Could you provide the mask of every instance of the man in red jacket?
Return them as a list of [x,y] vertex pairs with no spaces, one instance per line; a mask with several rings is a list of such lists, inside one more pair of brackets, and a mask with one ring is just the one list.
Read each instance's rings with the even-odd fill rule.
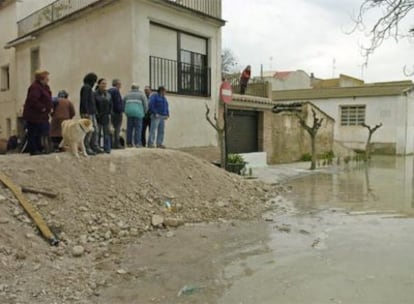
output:
[[[49,72],[44,70],[35,72],[35,80],[31,85],[28,90],[23,112],[23,118],[26,122],[27,132],[29,151],[31,155],[38,155],[43,153],[46,147],[42,145],[42,138],[44,139],[48,138],[49,132],[49,117],[52,107],[52,96],[51,91],[48,85],[49,79]],[[46,145],[46,139],[43,144]]]

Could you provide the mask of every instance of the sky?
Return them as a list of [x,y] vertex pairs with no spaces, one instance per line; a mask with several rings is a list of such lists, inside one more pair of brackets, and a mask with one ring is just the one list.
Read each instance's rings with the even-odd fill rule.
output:
[[361,51],[360,45],[366,41],[366,35],[360,31],[351,34],[347,34],[354,25],[353,18],[357,12],[362,0],[223,0],[223,17],[227,22],[223,30],[223,48],[230,48],[237,59],[240,70],[250,63],[254,75],[260,75],[260,64],[266,70],[288,71],[301,69],[308,73],[314,73],[317,78],[331,78],[344,74],[363,79],[367,82],[372,82],[413,79],[404,75],[404,65],[412,71],[414,63],[414,41],[404,40],[396,41],[392,39],[386,41],[369,59],[368,67],[362,67],[364,60]]

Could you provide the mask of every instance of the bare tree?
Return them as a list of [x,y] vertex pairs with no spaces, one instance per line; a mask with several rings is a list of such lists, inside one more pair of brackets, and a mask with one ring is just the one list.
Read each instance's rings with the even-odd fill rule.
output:
[[220,148],[221,156],[221,167],[223,168],[226,161],[225,140],[225,130],[224,125],[220,126],[220,123],[218,119],[216,111],[214,114],[213,120],[211,119],[210,114],[210,109],[207,104],[205,104],[206,108],[206,112],[205,115],[206,119],[209,123],[216,131],[218,135],[218,139]]
[[[398,41],[399,39],[408,37],[414,35],[414,25],[411,25],[411,28],[402,29],[402,21],[408,19],[410,15],[414,12],[414,0],[363,0],[358,13],[355,19],[355,27],[351,32],[358,30],[366,32],[370,40],[368,45],[362,47],[365,60],[365,64],[367,64],[369,56],[387,39],[392,38]],[[381,16],[377,18],[373,25],[367,22],[371,13],[377,13]]]
[[238,65],[237,59],[232,50],[226,48],[222,50],[221,60],[222,58],[222,72],[225,73],[230,73],[234,72]]
[[382,128],[382,123],[376,125],[372,127],[364,123],[360,125],[368,129],[369,133],[368,138],[366,144],[365,150],[365,154],[366,160],[369,160],[371,156],[371,142],[372,136],[381,126]]
[[318,131],[322,125],[323,119],[324,118],[319,118],[316,116],[316,112],[313,108],[312,110],[313,118],[313,122],[312,126],[308,126],[305,119],[301,114],[295,113],[296,116],[299,120],[299,122],[302,128],[303,128],[307,131],[310,136],[311,140],[311,152],[312,156],[311,163],[311,170],[315,170],[316,168],[317,157],[316,146],[316,136]]

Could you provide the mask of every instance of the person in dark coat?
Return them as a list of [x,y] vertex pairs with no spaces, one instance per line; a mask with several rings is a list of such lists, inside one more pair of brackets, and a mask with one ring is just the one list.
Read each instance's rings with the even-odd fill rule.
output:
[[66,91],[63,90],[59,92],[57,97],[53,104],[53,111],[52,115],[50,135],[53,145],[55,151],[59,151],[59,145],[62,140],[62,121],[72,119],[75,115],[75,110],[74,106],[70,100],[68,99],[69,95]]
[[49,79],[49,72],[43,70],[35,72],[35,79],[29,88],[24,106],[23,117],[26,123],[28,144],[29,151],[31,155],[38,155],[44,153],[48,149],[47,145],[47,141],[49,134],[49,115],[52,109],[52,96],[50,88],[48,85]]
[[98,140],[100,143],[100,139],[101,133],[103,136],[104,153],[111,153],[111,133],[110,131],[111,117],[113,107],[112,103],[111,96],[106,89],[107,85],[107,81],[104,79],[99,79],[97,88],[94,93],[94,97],[96,108],[96,118],[98,125]]
[[[143,119],[142,129],[142,133],[141,138],[142,146],[145,147],[147,143],[146,139],[147,129],[149,130],[150,129],[151,121],[151,114],[149,110],[150,109],[148,109]],[[144,90],[147,100],[150,100],[150,98],[153,92],[152,91],[150,86],[145,86]]]
[[249,64],[243,71],[240,78],[240,94],[244,95],[246,91],[247,86],[251,76],[251,67]]
[[98,78],[95,73],[88,73],[83,80],[83,85],[80,91],[80,114],[81,118],[87,118],[91,120],[95,131],[87,134],[85,138],[85,143],[86,151],[88,155],[94,155],[98,153],[103,153],[103,150],[99,148],[97,132],[98,128],[96,117],[96,108],[93,89],[96,83]]
[[122,123],[123,114],[124,110],[123,100],[120,91],[121,85],[121,81],[118,79],[114,79],[112,82],[112,88],[109,89],[108,92],[111,96],[112,104],[113,108],[111,117],[112,123],[114,129],[113,144],[114,149],[121,149],[120,140],[120,135]]

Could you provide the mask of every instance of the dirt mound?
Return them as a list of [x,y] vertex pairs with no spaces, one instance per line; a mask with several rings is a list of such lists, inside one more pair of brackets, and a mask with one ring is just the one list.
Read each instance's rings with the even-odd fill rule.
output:
[[[62,241],[60,247],[52,249],[36,235],[36,230],[15,199],[8,190],[0,185],[0,263],[0,302],[18,299],[25,304],[25,296],[31,294],[32,300],[41,294],[40,285],[50,293],[49,299],[86,298],[94,293],[99,284],[104,285],[111,276],[95,269],[96,262],[107,258],[116,260],[117,252],[144,232],[159,228],[152,225],[174,227],[183,223],[213,221],[224,219],[244,219],[256,217],[268,206],[265,202],[277,195],[277,189],[261,183],[247,180],[219,169],[207,162],[182,152],[167,150],[128,149],[104,155],[78,160],[68,154],[59,154],[35,157],[20,155],[0,156],[0,170],[10,177],[18,185],[41,189],[50,189],[60,194],[54,199],[39,195],[27,195]],[[44,271],[43,284],[27,286],[27,278],[37,271],[45,258],[51,261],[49,272]],[[53,269],[55,259],[72,265],[64,269]],[[67,292],[67,279],[82,282]],[[74,260],[73,255],[79,255],[84,258]],[[169,202],[172,208],[167,208]]]

